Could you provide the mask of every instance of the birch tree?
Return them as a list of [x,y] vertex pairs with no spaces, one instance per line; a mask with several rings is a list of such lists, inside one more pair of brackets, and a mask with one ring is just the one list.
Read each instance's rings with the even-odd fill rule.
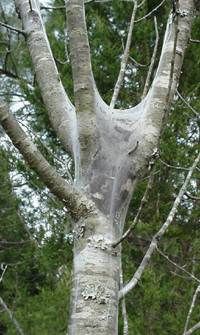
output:
[[152,240],[149,249],[137,271],[125,286],[121,288],[121,245],[124,234],[124,226],[129,204],[138,182],[151,169],[158,152],[160,136],[178,85],[185,51],[190,37],[191,26],[195,11],[194,0],[179,0],[169,15],[158,66],[151,85],[147,81],[142,99],[136,106],[126,109],[114,108],[125,71],[138,2],[134,1],[133,14],[121,69],[110,106],[104,102],[98,90],[93,74],[85,15],[85,4],[83,0],[66,0],[65,4],[74,90],[74,105],[72,104],[60,78],[45,29],[38,0],[15,0],[16,11],[23,26],[14,29],[25,36],[38,86],[51,124],[62,146],[73,158],[75,168],[74,181],[66,180],[45,158],[12,114],[6,102],[1,99],[0,108],[0,119],[2,126],[29,166],[34,170],[49,189],[62,203],[73,222],[74,245],[73,250],[73,273],[71,299],[71,309],[68,334],[72,335],[99,334],[118,334],[118,312],[119,300],[135,287],[160,239],[170,225],[193,172],[199,161],[198,155],[181,189],[167,220]]

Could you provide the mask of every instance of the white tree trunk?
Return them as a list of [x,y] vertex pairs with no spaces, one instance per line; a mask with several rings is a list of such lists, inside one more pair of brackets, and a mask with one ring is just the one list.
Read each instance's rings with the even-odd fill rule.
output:
[[130,200],[136,183],[146,170],[158,145],[163,119],[175,92],[179,78],[184,54],[190,34],[190,30],[194,7],[193,0],[180,0],[179,14],[174,18],[170,15],[168,22],[158,69],[148,94],[137,106],[123,111],[112,109],[103,102],[97,90],[94,82],[90,58],[90,52],[86,27],[83,0],[66,0],[66,10],[68,17],[70,44],[74,84],[75,108],[69,100],[60,80],[45,32],[38,6],[37,0],[31,0],[31,8],[29,0],[15,0],[17,8],[20,13],[27,38],[28,46],[43,99],[54,129],[66,149],[72,151],[75,162],[77,174],[76,186],[69,185],[50,165],[31,142],[17,123],[7,111],[4,105],[0,104],[0,120],[5,130],[30,166],[35,170],[54,194],[64,203],[75,222],[74,229],[75,240],[74,245],[73,279],[69,328],[69,335],[118,335],[118,303],[120,283],[120,246],[113,247],[123,234],[124,223]]
[[118,303],[119,281],[119,254],[117,250],[113,250],[112,243],[115,237],[111,230],[109,221],[101,215],[80,222],[76,227],[75,233],[76,239],[74,247],[74,252],[73,285],[71,301],[71,313],[69,327],[69,335],[95,335],[105,334],[116,335],[118,332]]

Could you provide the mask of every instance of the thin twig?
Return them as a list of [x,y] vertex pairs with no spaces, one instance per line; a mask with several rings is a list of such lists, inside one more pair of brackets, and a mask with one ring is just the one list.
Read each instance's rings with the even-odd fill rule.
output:
[[162,6],[165,1],[166,0],[162,0],[160,4],[157,6],[151,11],[144,16],[136,20],[135,19],[135,23],[137,23],[147,18],[155,12]]
[[192,200],[195,200],[200,201],[200,197],[195,196],[190,194],[191,193],[186,192],[185,195]]
[[3,271],[0,278],[0,284],[2,282],[4,275],[7,269],[8,265],[6,264],[4,268],[3,266]]
[[7,313],[10,319],[14,325],[17,331],[20,335],[24,335],[24,333],[19,323],[15,318],[12,312],[8,307],[2,298],[1,296],[0,298],[0,303],[3,308]]
[[196,167],[200,160],[200,153],[199,153],[193,164],[190,169],[184,182],[174,202],[171,210],[165,222],[160,229],[154,236],[146,253],[142,261],[131,280],[130,281],[119,293],[119,298],[122,298],[124,296],[131,290],[136,286],[142,275],[145,269],[148,264],[151,257],[153,253],[156,249],[159,241],[168,229],[170,225],[173,221],[174,217],[176,214],[180,203],[189,183],[193,173]]
[[188,330],[185,334],[186,335],[191,335],[192,333],[200,328],[200,322],[198,322],[198,323]]
[[173,261],[165,254],[157,247],[159,246],[156,246],[156,249],[160,255],[166,259],[167,261],[180,270],[185,273],[194,280],[198,282],[200,285],[200,279],[199,279],[193,275],[193,274],[186,270],[184,268]]
[[24,31],[9,25],[5,23],[0,21],[0,25],[16,33],[20,33],[21,34],[24,36],[25,36],[25,32]]
[[139,63],[139,62],[134,59],[133,57],[129,56],[130,60],[136,65],[134,66],[141,67],[146,67],[149,65]]
[[194,308],[198,293],[200,292],[200,284],[199,284],[194,293],[190,307],[187,317],[184,329],[183,335],[186,335],[187,333],[187,331],[190,319]]
[[190,42],[195,43],[200,43],[200,40],[196,39],[190,39]]
[[146,204],[148,195],[149,192],[152,187],[154,178],[154,175],[153,170],[151,174],[150,174],[148,183],[141,201],[139,208],[135,217],[133,221],[128,229],[118,241],[114,242],[112,246],[115,248],[118,245],[124,240],[128,237],[131,232],[136,226],[138,222],[141,215],[141,213],[145,204]]
[[164,161],[160,158],[159,157],[160,162],[164,165],[170,168],[176,169],[179,170],[189,171],[189,168],[181,167],[172,165]]
[[186,105],[195,115],[199,117],[199,114],[187,101],[178,91],[179,90],[176,91],[178,96]]
[[158,29],[157,20],[156,16],[154,16],[154,23],[156,35],[156,39],[154,48],[152,56],[151,61],[148,72],[144,88],[142,96],[142,100],[145,97],[148,91],[150,85],[150,81],[154,66],[156,58],[157,51],[158,47],[159,37]]
[[65,6],[42,6],[44,5],[40,6],[40,9],[43,10],[61,10],[65,9]]
[[137,9],[137,0],[135,0],[131,19],[128,34],[125,49],[122,58],[120,68],[120,70],[117,81],[115,85],[113,94],[110,105],[111,108],[114,108],[119,94],[120,88],[121,88],[124,77],[125,71],[126,68],[129,55],[131,43],[133,29],[134,27],[135,17]]

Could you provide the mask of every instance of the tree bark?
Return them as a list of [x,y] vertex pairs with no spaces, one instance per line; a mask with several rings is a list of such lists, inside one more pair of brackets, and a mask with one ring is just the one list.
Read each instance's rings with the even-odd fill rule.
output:
[[118,332],[118,302],[119,280],[119,250],[113,250],[112,245],[115,235],[110,228],[110,223],[102,214],[98,214],[78,223],[75,228],[74,258],[73,279],[73,284],[71,300],[71,313],[69,327],[69,335],[96,335],[105,334],[116,335]]
[[[125,218],[133,191],[137,182],[148,168],[150,162],[154,157],[159,140],[164,116],[175,92],[179,79],[184,53],[189,39],[194,7],[193,0],[180,0],[180,7],[174,19],[171,14],[168,22],[158,69],[148,94],[137,106],[126,110],[116,110],[107,105],[101,98],[95,85],[91,66],[89,45],[87,35],[83,0],[70,0],[65,2],[68,16],[70,44],[74,82],[75,102],[77,110],[77,115],[66,94],[59,78],[42,22],[38,7],[37,0],[15,0],[22,19],[33,64],[44,102],[54,129],[66,148],[70,147],[75,159],[76,170],[81,169],[81,174],[77,173],[78,179],[75,187],[66,183],[48,163],[26,136],[15,120],[8,113],[4,113],[4,108],[0,108],[0,121],[15,145],[20,151],[29,164],[44,181],[48,188],[64,202],[75,222],[74,227],[74,247],[73,280],[71,303],[71,312],[69,326],[69,335],[118,335],[118,306],[120,282],[120,246],[113,248],[114,243],[120,239],[123,233]],[[122,289],[120,296],[124,295],[126,289]],[[154,250],[156,240],[152,240]]]

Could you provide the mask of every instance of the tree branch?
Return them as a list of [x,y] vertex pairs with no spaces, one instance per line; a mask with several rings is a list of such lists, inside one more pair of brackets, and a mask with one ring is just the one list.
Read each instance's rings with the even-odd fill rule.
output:
[[1,305],[8,315],[10,319],[14,325],[17,331],[20,335],[24,335],[24,333],[19,323],[15,318],[12,312],[8,307],[2,298],[1,296],[0,298],[0,303]]
[[41,94],[49,116],[52,125],[63,145],[65,149],[74,152],[76,144],[74,138],[75,136],[73,132],[76,132],[76,121],[75,110],[68,97],[61,82],[60,78],[52,53],[42,20],[38,5],[36,0],[31,0],[33,9],[31,12],[30,9],[29,0],[15,0],[16,7],[19,12],[22,19],[22,23],[27,37],[27,42],[38,84],[40,88]]
[[2,268],[4,269],[1,268],[3,271],[0,278],[0,284],[2,281],[8,266],[7,264]]
[[189,109],[198,117],[199,117],[199,114],[187,101],[179,92],[178,89],[176,92],[178,96]]
[[194,5],[193,0],[186,1],[180,0],[179,14],[174,18],[172,14],[170,14],[168,21],[164,39],[163,46],[157,71],[150,90],[147,97],[148,101],[146,105],[145,113],[147,121],[151,120],[153,125],[158,129],[161,129],[163,119],[175,92],[181,71],[184,53],[186,49],[190,35],[192,18],[193,18]]
[[191,304],[187,317],[184,329],[183,335],[186,335],[187,333],[187,331],[190,319],[194,308],[198,293],[200,292],[200,284],[199,284],[194,293]]
[[25,32],[24,31],[9,25],[5,23],[0,21],[0,26],[2,26],[16,33],[19,33],[23,35],[24,36],[25,36]]
[[200,197],[199,197],[192,195],[188,192],[185,193],[185,194],[189,199],[193,200],[200,201]]
[[200,153],[199,153],[193,164],[190,169],[185,180],[180,190],[178,195],[175,200],[171,210],[165,222],[158,232],[155,234],[145,255],[141,263],[135,273],[133,277],[130,281],[119,293],[119,298],[121,298],[124,296],[131,290],[136,286],[142,275],[145,269],[148,264],[151,257],[153,253],[156,249],[159,241],[167,230],[172,222],[177,211],[179,205],[186,190],[193,173],[196,167],[200,160]]
[[159,35],[158,31],[157,20],[156,16],[154,16],[154,23],[156,35],[156,39],[154,48],[153,53],[151,60],[151,61],[148,72],[145,84],[142,96],[142,100],[145,97],[148,91],[150,84],[151,77],[153,70],[156,58],[157,50],[158,49]]
[[159,161],[164,165],[170,168],[171,168],[179,170],[183,170],[187,171],[190,169],[188,168],[179,166],[175,166],[167,163],[168,162],[163,161],[159,156]]
[[41,178],[41,179],[53,194],[58,197],[58,199],[62,201],[68,210],[70,215],[76,220],[79,220],[81,217],[86,216],[91,212],[95,210],[93,202],[88,199],[84,194],[79,191],[74,187],[66,182],[56,171],[48,162],[43,156],[34,144],[28,137],[12,114],[8,112],[8,108],[5,103],[0,102],[0,121],[3,127],[7,134],[23,156],[25,160],[29,165]]
[[164,4],[165,0],[162,0],[159,5],[158,5],[151,11],[144,16],[136,20],[135,23],[137,23],[147,18],[157,11],[160,7]]
[[138,222],[142,211],[145,204],[146,204],[148,195],[149,192],[152,187],[154,178],[154,174],[153,171],[149,177],[149,180],[145,191],[140,204],[139,208],[135,217],[132,223],[128,229],[119,240],[114,243],[112,245],[114,248],[127,238],[131,232],[136,226]]
[[193,274],[186,270],[182,267],[173,261],[166,255],[157,247],[156,248],[157,252],[163,257],[170,263],[174,266],[180,270],[185,273],[194,280],[198,282],[199,284],[200,282],[200,280],[195,276]]
[[137,0],[135,0],[131,19],[128,34],[125,49],[123,54],[122,57],[120,68],[120,70],[117,81],[115,85],[113,94],[110,105],[111,108],[114,108],[119,94],[120,88],[121,88],[124,77],[125,72],[129,55],[132,37],[133,28],[134,28],[135,17],[137,9]]
[[84,0],[66,0],[66,10],[69,38],[69,43],[71,59],[73,78],[75,101],[76,110],[78,114],[79,122],[79,137],[81,148],[83,152],[82,158],[86,161],[88,161],[89,153],[94,145],[95,129],[95,88],[91,63],[90,52],[87,30],[85,15]]
[[198,323],[188,330],[185,334],[186,335],[190,335],[194,332],[200,328],[200,322],[198,322]]
[[200,43],[200,40],[194,39],[190,39],[190,42],[193,43]]

